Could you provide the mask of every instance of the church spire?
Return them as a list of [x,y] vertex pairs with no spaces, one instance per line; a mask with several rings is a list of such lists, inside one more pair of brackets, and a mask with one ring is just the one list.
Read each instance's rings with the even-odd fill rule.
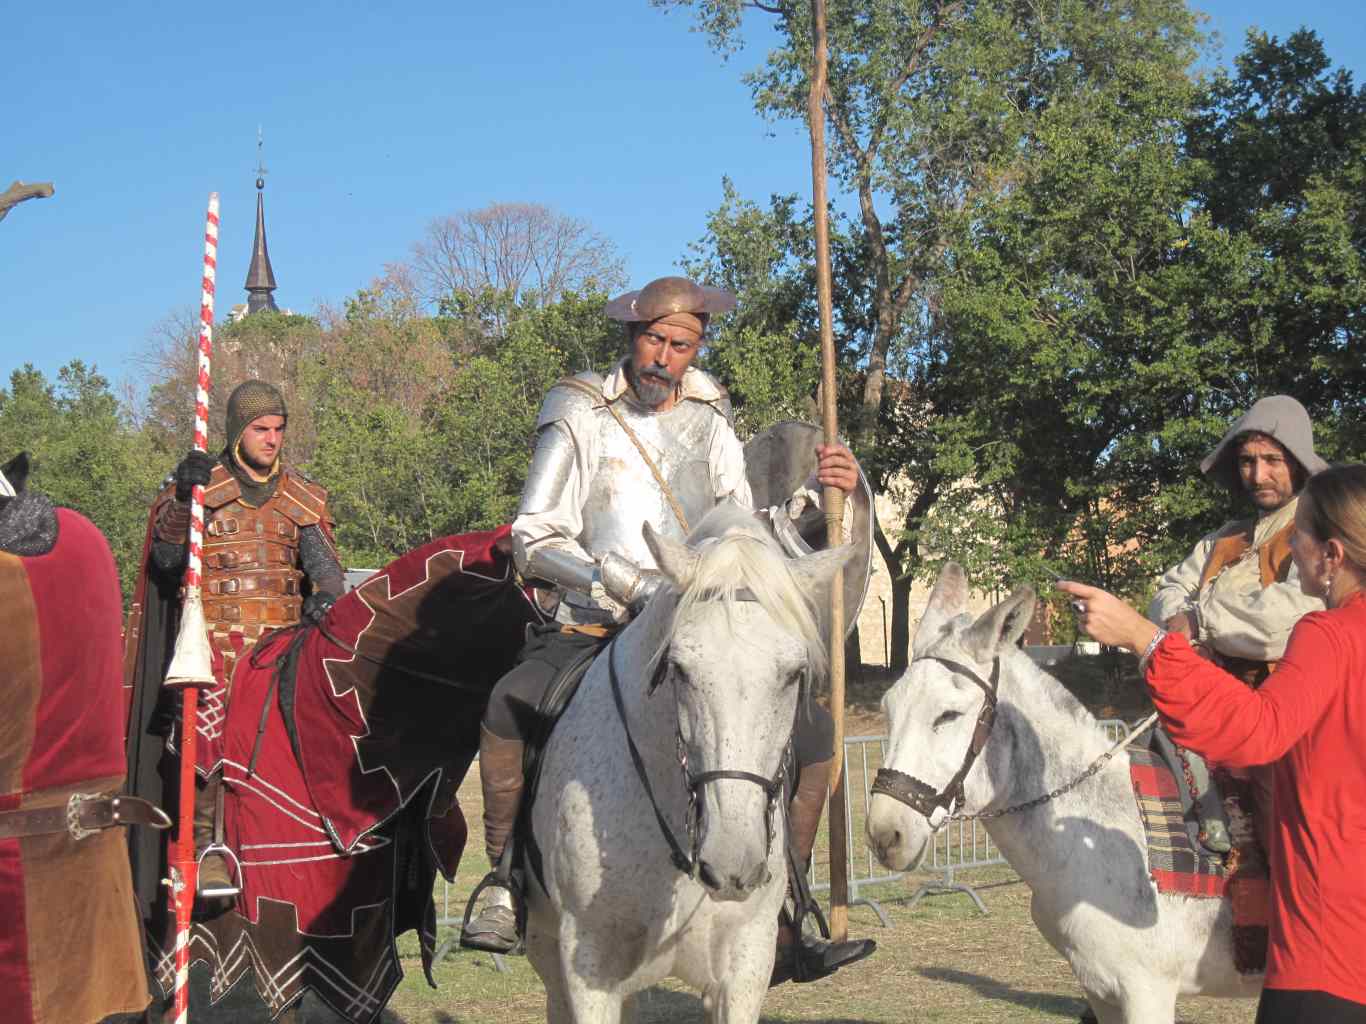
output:
[[247,316],[263,310],[279,311],[271,293],[277,288],[267,249],[264,215],[263,193],[266,170],[261,159],[262,138],[258,129],[258,165],[256,183],[257,195],[256,227],[251,261],[245,285],[248,295]]

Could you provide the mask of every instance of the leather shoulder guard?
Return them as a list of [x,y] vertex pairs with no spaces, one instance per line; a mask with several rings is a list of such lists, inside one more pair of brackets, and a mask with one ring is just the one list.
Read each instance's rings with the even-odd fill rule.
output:
[[536,426],[537,432],[552,423],[576,417],[606,402],[602,394],[603,378],[595,372],[586,371],[571,377],[563,378],[554,385],[547,394],[540,411]]
[[328,492],[322,487],[292,470],[285,470],[272,498],[279,512],[299,526],[315,525],[327,518],[326,498]]
[[214,463],[209,482],[205,488],[204,505],[207,510],[216,510],[238,499],[241,494],[240,484],[234,475],[220,463]]

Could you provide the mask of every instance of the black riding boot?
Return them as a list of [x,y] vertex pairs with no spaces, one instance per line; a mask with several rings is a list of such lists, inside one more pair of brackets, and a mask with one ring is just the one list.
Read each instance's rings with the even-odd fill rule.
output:
[[[524,743],[519,739],[502,739],[481,725],[479,766],[484,803],[484,824],[487,853],[491,864],[496,868],[511,837],[518,814],[524,785],[523,768]],[[511,891],[487,878],[483,909],[463,927],[460,942],[462,947],[502,954],[518,952],[520,945],[516,914]]]
[[[814,981],[832,974],[842,967],[871,955],[877,946],[872,939],[833,942],[814,934],[796,932],[785,911],[779,925],[778,946],[769,987],[791,980],[801,983]],[[789,824],[796,863],[805,870],[809,865],[828,790],[828,780],[833,763],[832,759],[802,766],[789,807]],[[790,878],[789,889],[792,893],[803,891],[805,887]],[[790,857],[788,870],[794,870]]]

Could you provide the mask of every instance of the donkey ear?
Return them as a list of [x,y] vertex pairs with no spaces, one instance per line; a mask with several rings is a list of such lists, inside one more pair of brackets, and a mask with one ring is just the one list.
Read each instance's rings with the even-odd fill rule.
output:
[[700,556],[686,545],[670,539],[658,533],[647,521],[643,526],[642,533],[645,541],[662,573],[681,591],[687,589],[695,573]]
[[844,568],[855,553],[854,545],[841,545],[835,548],[817,552],[789,561],[788,565],[797,583],[805,593],[811,594],[826,586],[837,570]]
[[1022,636],[1033,616],[1036,604],[1036,596],[1032,587],[1023,586],[1008,598],[985,613],[962,635],[962,643],[965,650],[978,662],[990,661],[1004,648],[1015,643]]
[[968,595],[968,583],[965,571],[957,562],[946,561],[929,597],[912,643],[913,648],[920,649],[948,622],[966,609]]

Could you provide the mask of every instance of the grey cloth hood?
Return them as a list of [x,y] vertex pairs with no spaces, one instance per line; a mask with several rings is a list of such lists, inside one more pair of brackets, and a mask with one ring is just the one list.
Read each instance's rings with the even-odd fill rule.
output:
[[1328,468],[1328,463],[1314,452],[1312,424],[1307,412],[1297,400],[1287,395],[1274,395],[1259,400],[1231,426],[1219,443],[1199,466],[1203,474],[1240,494],[1243,488],[1236,464],[1236,438],[1251,431],[1264,434],[1276,440],[1299,462],[1309,476]]

